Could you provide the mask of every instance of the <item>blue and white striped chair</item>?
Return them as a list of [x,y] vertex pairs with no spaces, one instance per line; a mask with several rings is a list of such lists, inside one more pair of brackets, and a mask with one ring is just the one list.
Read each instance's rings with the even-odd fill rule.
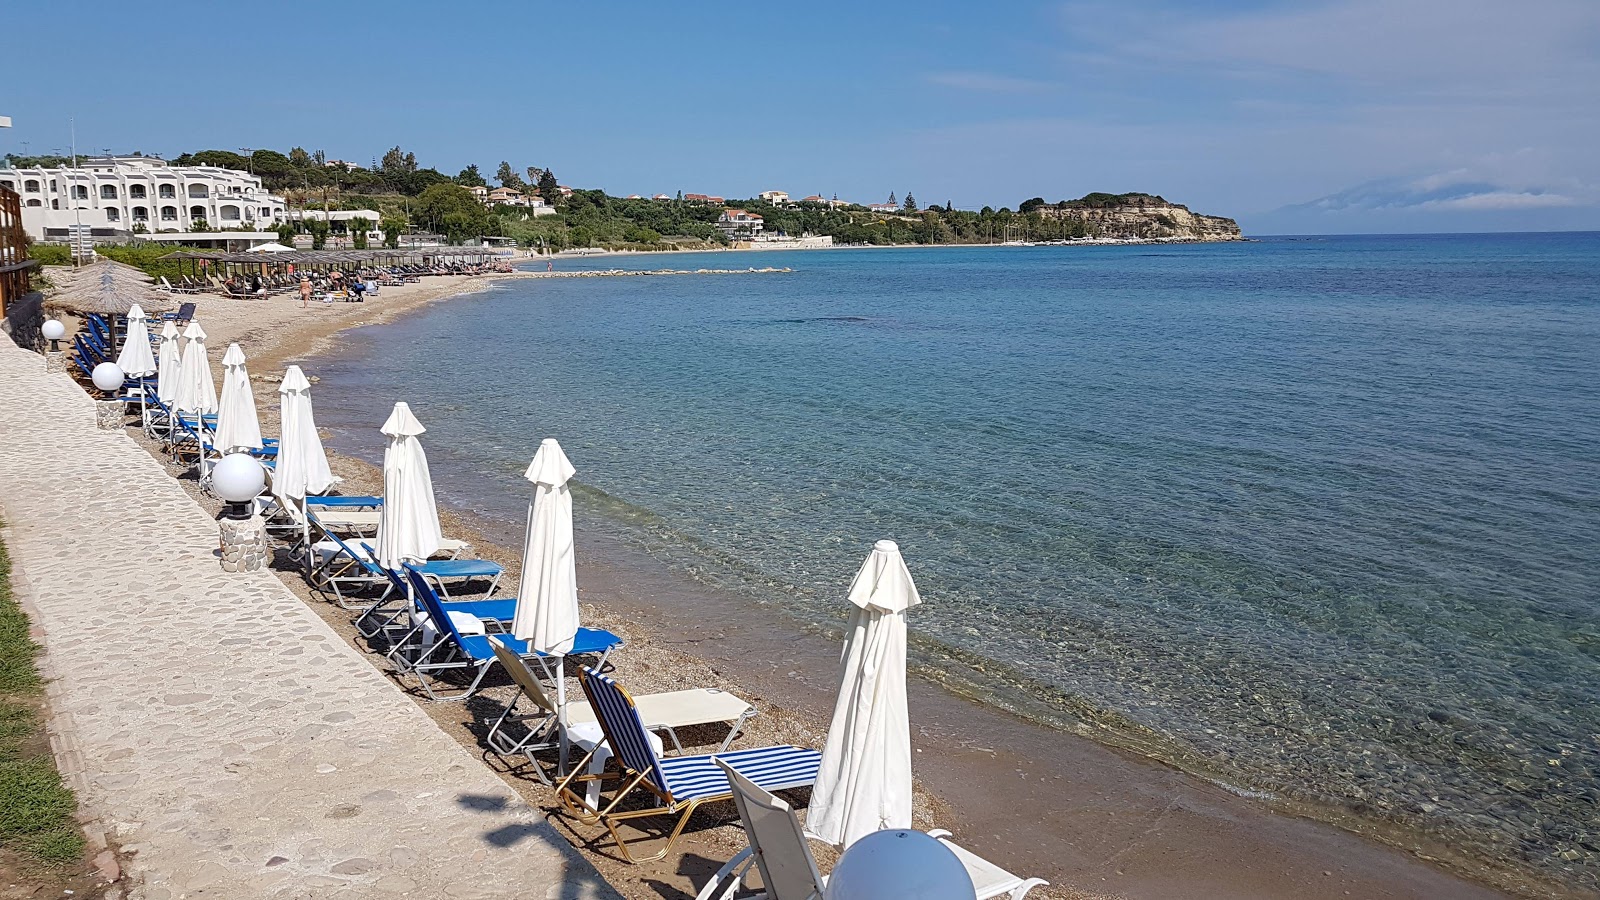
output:
[[[717,760],[725,761],[766,791],[780,791],[813,785],[822,759],[819,751],[788,745],[665,758],[657,753],[630,694],[612,679],[589,667],[579,669],[581,683],[605,736],[605,742],[619,766],[622,786],[603,808],[592,806],[571,785],[614,776],[579,774],[588,770],[587,756],[557,786],[558,797],[569,813],[585,824],[604,823],[625,860],[632,863],[660,860],[671,851],[693,813],[701,804],[730,799],[733,791]],[[664,847],[652,856],[635,860],[616,825],[628,819],[678,815]],[[618,806],[639,787],[654,795],[659,804],[647,808],[618,811]]]

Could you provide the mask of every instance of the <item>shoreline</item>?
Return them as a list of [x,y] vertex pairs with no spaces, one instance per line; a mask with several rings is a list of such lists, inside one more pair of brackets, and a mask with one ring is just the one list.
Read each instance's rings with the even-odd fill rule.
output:
[[[1499,896],[1395,849],[1254,801],[1140,755],[1014,716],[998,707],[962,697],[920,675],[911,682],[918,781],[961,812],[918,825],[949,827],[971,848],[1020,873],[1041,875],[1061,886],[1110,891],[1121,896],[1162,896],[1181,883],[1186,896],[1441,896]],[[812,629],[682,576],[614,538],[584,528],[578,535],[585,616],[622,632],[635,647],[653,642],[690,653],[687,669],[707,669],[764,708],[781,708],[819,738],[831,708],[837,646]],[[241,340],[258,377],[291,360],[310,360],[335,348],[344,333],[362,325],[382,324],[436,302],[481,290],[514,275],[432,278],[412,290],[388,288],[372,301],[305,320],[292,300],[235,301],[218,298],[199,313],[219,351],[230,340]],[[441,505],[449,532],[469,537],[486,554],[515,565],[518,526]],[[350,491],[376,474],[370,463],[339,453],[333,464]],[[266,432],[276,420],[276,398],[261,385],[257,395]],[[1484,881],[1505,883],[1513,874],[1454,860]],[[1411,852],[1425,861],[1448,855],[1439,848],[1412,845]],[[723,624],[712,638],[695,634],[708,618]],[[340,610],[313,600],[326,619]],[[1044,840],[1022,843],[1010,837],[1018,832]],[[664,690],[646,677],[640,687]],[[1046,896],[1080,896],[1051,890]],[[1530,893],[1547,886],[1524,885]]]

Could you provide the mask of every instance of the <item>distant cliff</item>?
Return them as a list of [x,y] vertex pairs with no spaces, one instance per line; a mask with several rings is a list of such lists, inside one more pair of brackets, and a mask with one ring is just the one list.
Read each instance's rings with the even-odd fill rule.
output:
[[1025,202],[1020,209],[1024,212],[1035,211],[1042,216],[1080,222],[1092,236],[1108,238],[1182,239],[1200,241],[1224,241],[1243,240],[1240,228],[1234,219],[1193,213],[1186,206],[1171,203],[1158,196],[1141,193],[1110,194],[1092,193],[1084,197],[1051,205],[1038,198]]

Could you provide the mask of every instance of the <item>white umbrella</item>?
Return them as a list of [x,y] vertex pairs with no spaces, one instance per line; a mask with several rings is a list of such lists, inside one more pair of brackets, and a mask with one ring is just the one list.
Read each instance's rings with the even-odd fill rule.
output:
[[174,322],[168,321],[163,325],[159,350],[157,396],[162,402],[170,404],[175,400],[179,381],[180,360],[179,343],[179,332]]
[[319,494],[331,487],[335,480],[332,474],[314,421],[309,382],[298,365],[291,365],[287,369],[280,385],[280,440],[277,461],[273,474],[273,493],[284,501],[299,500],[310,494]]
[[223,454],[261,449],[263,445],[252,387],[246,366],[246,357],[237,343],[231,343],[223,359],[224,375],[216,429],[213,443]]
[[191,322],[182,335],[188,340],[182,354],[176,395],[173,402],[176,409],[199,416],[213,414],[217,411],[217,393],[204,342],[206,335],[198,322]]
[[155,373],[159,370],[150,346],[148,319],[142,308],[136,304],[130,308],[127,317],[128,323],[124,338],[124,342],[116,362],[125,375],[131,378],[141,378]]
[[894,541],[879,540],[853,581],[847,598],[854,606],[843,651],[839,694],[807,815],[806,832],[827,843],[843,848],[875,830],[911,827],[912,797],[911,751],[906,685],[906,610],[921,599]]
[[442,538],[428,464],[418,436],[426,430],[414,416],[405,402],[398,402],[381,430],[389,439],[384,458],[384,502],[381,508],[376,548],[380,565],[398,570],[405,561],[424,561],[439,549]]
[[528,641],[534,651],[561,656],[571,650],[580,621],[575,572],[572,503],[568,481],[576,472],[555,438],[544,439],[524,476],[535,485],[529,505],[520,583],[512,631],[515,637]]
[[250,248],[247,252],[256,253],[272,253],[295,252],[295,248],[289,247],[277,242],[269,242],[267,243]]

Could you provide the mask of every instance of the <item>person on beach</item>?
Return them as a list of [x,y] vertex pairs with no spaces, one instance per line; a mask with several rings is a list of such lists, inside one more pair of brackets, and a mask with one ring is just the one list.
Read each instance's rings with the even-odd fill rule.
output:
[[309,278],[303,275],[302,276],[299,283],[299,291],[302,302],[302,307],[307,309],[312,290],[312,286]]

